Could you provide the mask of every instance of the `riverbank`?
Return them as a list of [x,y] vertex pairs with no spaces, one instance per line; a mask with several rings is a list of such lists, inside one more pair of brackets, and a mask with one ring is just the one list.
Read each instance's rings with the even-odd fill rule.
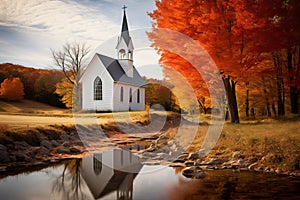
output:
[[141,157],[150,157],[147,164],[156,164],[161,163],[161,160],[167,160],[170,166],[185,169],[192,173],[203,170],[208,170],[231,169],[235,171],[254,171],[258,172],[300,177],[300,122],[298,117],[293,119],[280,121],[271,119],[262,121],[243,122],[240,124],[235,124],[225,123],[222,133],[215,146],[207,154],[207,150],[201,147],[206,135],[209,125],[205,124],[198,126],[197,135],[188,134],[193,130],[192,124],[188,127],[185,134],[178,134],[178,128],[172,128],[168,130],[152,143],[151,147],[141,154]]
[[[299,119],[284,121],[268,120],[257,122],[243,122],[240,124],[232,124],[226,123],[218,142],[208,154],[202,154],[206,150],[201,148],[207,130],[209,126],[208,123],[197,124],[181,119],[179,115],[169,115],[165,124],[161,131],[154,129],[158,127],[156,123],[149,125],[147,120],[137,121],[134,123],[108,123],[101,126],[107,137],[99,147],[99,144],[95,144],[95,148],[83,144],[74,125],[53,125],[26,129],[8,130],[4,127],[0,128],[0,172],[14,170],[21,167],[26,167],[46,165],[53,163],[57,163],[65,159],[74,158],[81,158],[87,156],[92,151],[101,151],[101,149],[110,148],[112,144],[116,147],[122,147],[131,151],[141,157],[144,163],[149,164],[166,164],[175,167],[194,167],[195,170],[199,168],[208,170],[225,169],[229,168],[237,171],[246,170],[289,175],[294,176],[300,176],[300,139],[299,132],[300,126]],[[133,133],[130,134],[122,132],[122,126],[128,126]],[[152,119],[157,122],[162,121],[163,117],[156,113]],[[178,126],[186,125],[183,133],[178,134]],[[139,132],[140,126],[146,133]],[[188,135],[195,131],[196,129],[196,135]],[[93,142],[93,137],[88,139]],[[91,126],[90,129],[96,128]]]

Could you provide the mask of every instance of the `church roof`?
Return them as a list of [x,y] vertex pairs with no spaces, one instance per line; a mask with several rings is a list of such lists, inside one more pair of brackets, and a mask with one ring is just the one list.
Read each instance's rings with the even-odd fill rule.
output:
[[126,13],[124,9],[123,20],[122,25],[121,36],[122,37],[123,37],[127,45],[128,45],[131,39],[130,35],[129,37],[129,32],[127,20]]
[[96,53],[96,54],[102,62],[109,73],[113,79],[113,80],[117,82],[130,84],[140,86],[146,86],[146,84],[140,75],[137,71],[135,67],[133,65],[133,77],[128,77],[122,67],[118,60],[106,56],[101,54]]

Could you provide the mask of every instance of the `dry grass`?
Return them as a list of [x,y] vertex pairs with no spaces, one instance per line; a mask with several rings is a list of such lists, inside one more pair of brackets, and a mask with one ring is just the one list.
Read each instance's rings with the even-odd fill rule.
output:
[[46,139],[50,140],[59,139],[60,136],[65,133],[68,134],[76,130],[74,126],[73,126],[52,125],[54,126],[39,127],[26,129],[12,129],[2,130],[0,133],[0,144],[2,144],[6,145],[11,143],[15,141],[24,141],[30,145],[33,146],[39,146],[41,141],[41,140]]
[[17,102],[9,102],[1,100],[0,101],[0,112],[4,113],[15,114],[20,114],[39,115],[56,115],[71,114],[70,110],[66,109],[62,109],[38,102],[29,100],[24,100]]
[[[233,124],[227,123],[225,124],[221,135],[217,143],[208,156],[215,157],[231,157],[234,151],[243,151],[246,157],[249,159],[255,158],[262,159],[263,164],[273,166],[271,165],[278,166],[291,170],[300,169],[300,120],[282,121],[269,120],[261,123],[249,123],[245,122],[240,124]],[[195,151],[200,149],[206,133],[208,126],[200,126],[192,145],[189,147],[189,151]],[[188,138],[182,138],[186,140]]]

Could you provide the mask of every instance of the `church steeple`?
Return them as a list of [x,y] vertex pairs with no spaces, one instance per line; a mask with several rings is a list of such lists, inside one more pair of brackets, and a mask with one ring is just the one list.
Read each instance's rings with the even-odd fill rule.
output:
[[128,76],[132,77],[133,61],[133,51],[134,49],[131,37],[130,38],[126,14],[126,9],[127,7],[125,5],[121,8],[124,10],[123,14],[123,18],[121,30],[121,35],[119,36],[116,48],[117,50],[117,58],[119,62],[122,66],[124,70]]
[[124,33],[122,32],[128,31],[128,26],[126,14],[126,8],[128,8],[124,5],[122,8],[124,11],[123,17],[122,28],[121,32]]
[[129,36],[128,22],[127,24],[126,9],[127,8],[125,5],[121,8],[124,10],[123,16],[122,27],[121,32],[121,36],[125,41],[126,45],[128,46],[131,39],[130,34]]

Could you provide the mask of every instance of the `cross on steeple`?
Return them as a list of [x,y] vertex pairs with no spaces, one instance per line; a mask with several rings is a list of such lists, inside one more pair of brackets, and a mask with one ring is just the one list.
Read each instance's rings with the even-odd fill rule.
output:
[[122,9],[124,10],[125,13],[126,7],[127,9],[126,5],[123,5]]

